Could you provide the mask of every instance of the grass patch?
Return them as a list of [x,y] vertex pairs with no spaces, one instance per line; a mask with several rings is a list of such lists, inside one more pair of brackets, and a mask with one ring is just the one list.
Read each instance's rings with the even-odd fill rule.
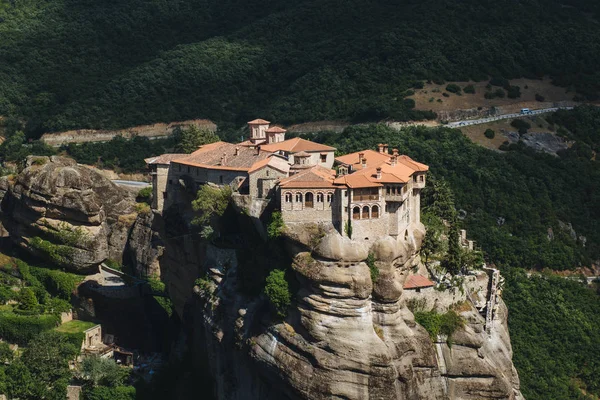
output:
[[61,325],[55,328],[55,331],[68,334],[72,334],[81,333],[88,329],[90,329],[98,324],[90,322],[77,320],[72,320]]

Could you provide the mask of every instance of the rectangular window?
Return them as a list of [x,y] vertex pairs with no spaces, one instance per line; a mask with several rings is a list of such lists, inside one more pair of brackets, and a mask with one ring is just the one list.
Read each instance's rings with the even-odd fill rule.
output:
[[325,154],[320,154],[320,159],[321,163],[326,163],[327,159],[327,155]]
[[220,177],[219,175],[219,183],[222,184],[223,184],[223,180],[224,181],[222,174]]

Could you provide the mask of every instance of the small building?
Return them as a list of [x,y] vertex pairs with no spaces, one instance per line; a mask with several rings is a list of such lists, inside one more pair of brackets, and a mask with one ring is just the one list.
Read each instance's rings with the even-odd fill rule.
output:
[[431,280],[424,276],[419,274],[410,275],[406,280],[402,289],[412,291],[419,293],[428,289],[432,290],[435,285]]

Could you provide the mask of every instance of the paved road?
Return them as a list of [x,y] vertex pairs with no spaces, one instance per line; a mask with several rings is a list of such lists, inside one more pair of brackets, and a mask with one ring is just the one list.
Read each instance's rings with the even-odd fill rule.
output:
[[117,180],[112,180],[113,183],[120,186],[126,186],[142,188],[146,187],[151,186],[151,183],[138,181]]
[[527,117],[533,115],[554,112],[560,109],[570,110],[574,108],[572,107],[554,107],[550,108],[535,110],[531,110],[529,114],[523,114],[517,113],[511,114],[507,114],[484,118],[475,120],[467,120],[452,122],[447,124],[446,126],[451,127],[458,127],[474,125],[483,124],[499,120],[506,119],[518,118]]

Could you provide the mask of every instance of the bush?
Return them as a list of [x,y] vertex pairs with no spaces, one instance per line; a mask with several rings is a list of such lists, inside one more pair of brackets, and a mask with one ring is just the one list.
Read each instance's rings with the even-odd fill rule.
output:
[[433,341],[436,339],[438,335],[442,334],[448,337],[447,343],[450,344],[450,339],[453,333],[458,329],[464,326],[464,320],[456,312],[451,310],[443,314],[440,314],[434,311],[424,312],[417,312],[414,314],[416,322],[423,326],[428,332]]
[[518,86],[509,86],[509,87],[507,90],[507,96],[512,99],[521,97],[520,87]]
[[495,136],[495,131],[489,128],[485,130],[484,135],[485,137],[489,139],[493,139]]
[[232,195],[232,189],[228,186],[220,187],[216,187],[209,185],[203,185],[197,193],[196,199],[192,203],[193,210],[201,213],[193,219],[193,224],[200,225],[208,223],[213,216],[219,217],[223,215],[228,205]]
[[136,400],[136,391],[135,387],[130,386],[106,387],[89,387],[84,389],[83,392],[84,400]]
[[0,312],[0,336],[3,340],[21,345],[26,345],[32,339],[40,334],[41,332],[49,330],[57,326],[60,320],[56,315],[44,315],[28,316],[18,315],[8,312]]
[[39,304],[33,290],[27,287],[22,287],[19,293],[19,308],[23,310],[30,311],[37,311],[39,308]]
[[545,101],[545,97],[539,94],[535,94],[535,97],[536,101],[540,102],[544,102]]
[[442,95],[445,97],[450,97],[450,96],[447,92],[443,92]]
[[266,283],[264,291],[271,305],[274,309],[279,317],[284,318],[287,314],[287,309],[291,303],[291,295],[288,282],[285,278],[285,271],[277,269],[270,272],[266,279]]
[[368,265],[370,271],[370,275],[373,283],[375,283],[377,280],[379,276],[380,272],[376,265],[375,261],[375,257],[373,253],[369,253],[369,254],[366,260],[366,264]]
[[460,94],[461,92],[461,87],[458,85],[453,83],[446,85],[446,91],[451,93]]
[[470,84],[466,86],[463,89],[464,92],[470,94],[475,94],[476,92],[474,85]]
[[511,123],[511,124],[514,128],[518,129],[519,134],[523,135],[524,134],[531,128],[531,125],[526,121],[522,119],[514,119]]
[[484,97],[487,99],[503,98],[505,97],[505,93],[503,89],[499,88],[494,91],[489,91],[485,93]]
[[149,187],[145,187],[138,192],[136,199],[136,201],[140,202],[144,202],[148,204],[151,204],[153,192],[153,190],[152,186],[147,186]]
[[30,267],[31,275],[44,285],[45,289],[52,295],[57,296],[64,300],[70,300],[72,294],[83,279],[82,277],[75,274],[64,272],[62,271],[36,267]]
[[493,77],[489,82],[490,85],[500,87],[507,89],[510,87],[510,83],[507,79],[500,77]]
[[285,225],[282,216],[281,212],[276,211],[271,214],[271,220],[267,228],[267,233],[269,238],[272,239],[279,238],[285,229]]

